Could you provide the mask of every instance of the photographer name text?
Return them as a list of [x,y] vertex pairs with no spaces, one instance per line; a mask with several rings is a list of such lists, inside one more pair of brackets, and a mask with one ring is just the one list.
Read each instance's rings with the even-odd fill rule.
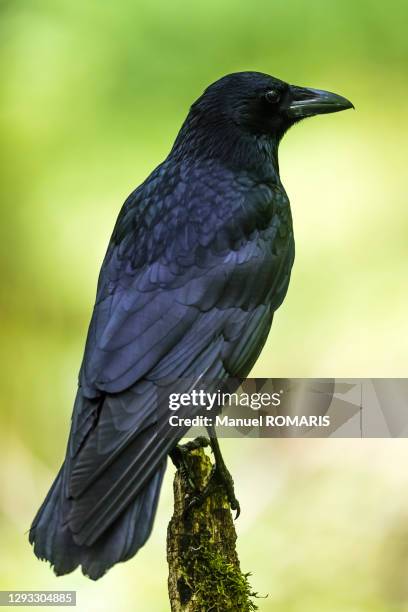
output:
[[244,418],[227,416],[228,415],[204,416],[200,415],[191,418],[183,417],[174,414],[169,417],[169,424],[173,427],[208,427],[212,426],[237,428],[242,427],[304,427],[308,428],[313,427],[330,427],[330,415],[319,416],[292,415],[265,415],[259,414],[255,417]]

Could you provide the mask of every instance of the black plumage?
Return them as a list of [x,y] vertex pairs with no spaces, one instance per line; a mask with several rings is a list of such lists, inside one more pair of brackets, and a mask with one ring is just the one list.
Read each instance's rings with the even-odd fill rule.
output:
[[68,573],[80,564],[84,573],[96,580],[110,567],[133,556],[150,535],[168,454],[178,442],[180,430],[170,432],[167,420],[167,406],[161,401],[160,388],[176,380],[217,380],[248,375],[267,338],[273,315],[285,297],[294,258],[294,242],[289,202],[279,176],[278,145],[286,130],[304,116],[348,108],[351,103],[333,94],[294,87],[261,73],[237,73],[218,80],[194,103],[167,159],[127,198],[118,217],[100,273],[95,304],[84,353],[65,461],[29,532],[36,556],[50,561],[57,575]]

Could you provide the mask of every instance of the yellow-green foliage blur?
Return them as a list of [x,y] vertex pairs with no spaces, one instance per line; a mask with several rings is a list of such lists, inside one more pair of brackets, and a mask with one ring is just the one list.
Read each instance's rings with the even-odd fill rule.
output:
[[[408,38],[406,34],[408,11],[406,0],[276,0],[187,2],[179,0],[99,0],[2,0],[0,4],[1,91],[0,238],[1,259],[0,560],[0,589],[77,589],[78,610],[165,612],[168,608],[166,589],[165,531],[172,507],[170,469],[165,482],[154,532],[146,547],[132,561],[116,567],[97,584],[86,579],[78,572],[59,579],[33,556],[25,533],[63,457],[79,365],[95,292],[97,275],[116,216],[125,197],[166,155],[190,105],[207,84],[228,72],[244,70],[264,71],[293,83],[332,90],[352,99],[357,111],[315,118],[292,129],[281,146],[281,175],[292,203],[297,254],[287,300],[276,315],[268,343],[252,374],[260,376],[406,376],[408,351],[407,280],[408,239],[407,160]],[[383,612],[408,610],[408,441],[264,440],[241,442],[226,439],[223,444],[243,510],[238,526],[242,570],[253,572],[253,588],[269,598],[258,600],[261,612]]]

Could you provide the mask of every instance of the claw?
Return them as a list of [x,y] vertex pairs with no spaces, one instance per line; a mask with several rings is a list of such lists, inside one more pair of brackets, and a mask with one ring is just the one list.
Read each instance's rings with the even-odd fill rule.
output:
[[198,493],[197,495],[193,495],[187,504],[183,512],[183,518],[186,518],[189,514],[192,509],[193,508],[201,504],[203,500]]

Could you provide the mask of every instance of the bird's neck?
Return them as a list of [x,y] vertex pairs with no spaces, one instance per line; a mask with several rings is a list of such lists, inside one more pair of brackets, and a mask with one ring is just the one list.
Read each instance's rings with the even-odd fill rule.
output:
[[246,171],[256,175],[260,180],[267,179],[280,184],[278,154],[279,140],[264,136],[253,135],[245,133],[238,127],[234,125],[206,125],[202,127],[199,123],[191,125],[191,122],[183,125],[170,153],[170,157],[178,161],[185,161],[212,160],[233,170]]

